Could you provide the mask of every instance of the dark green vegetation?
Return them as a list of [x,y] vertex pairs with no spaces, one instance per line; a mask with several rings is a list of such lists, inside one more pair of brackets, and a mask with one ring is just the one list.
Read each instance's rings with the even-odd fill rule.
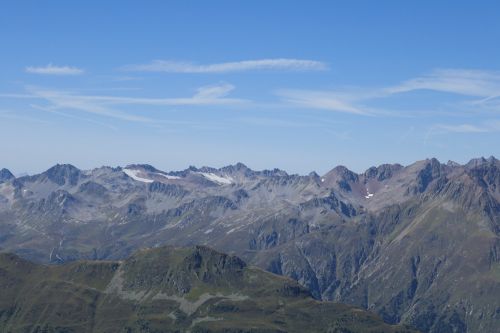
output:
[[47,266],[34,264],[11,254],[0,254],[0,332],[197,332],[409,332],[413,332],[405,328],[384,324],[382,320],[366,311],[343,305],[313,300],[308,291],[294,281],[246,265],[241,259],[223,254],[206,247],[175,249],[170,246],[153,249],[143,250],[122,262],[98,261],[79,261],[57,266]]
[[354,305],[375,312],[387,322],[408,324],[424,332],[441,333],[497,333],[500,326],[500,160],[479,158],[462,165],[451,162],[444,164],[434,159],[420,161],[405,167],[396,164],[373,167],[360,174],[338,166],[323,176],[312,173],[306,176],[290,175],[281,170],[254,171],[241,164],[216,169],[192,167],[183,171],[166,173],[147,165],[136,165],[125,168],[100,168],[84,172],[70,165],[58,165],[39,175],[15,178],[5,170],[0,178],[0,247],[34,261],[54,264],[83,259],[118,260],[126,258],[138,249],[163,245],[187,246],[208,245],[220,251],[237,255],[251,265],[294,279],[311,291],[314,298]]

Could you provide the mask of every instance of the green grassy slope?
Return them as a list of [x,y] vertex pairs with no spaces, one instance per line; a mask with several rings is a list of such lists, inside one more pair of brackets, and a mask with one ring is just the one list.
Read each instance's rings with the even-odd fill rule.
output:
[[59,266],[46,266],[33,264],[12,254],[0,254],[0,332],[215,332],[413,332],[405,327],[387,325],[378,317],[368,312],[344,305],[314,300],[308,291],[293,281],[246,265],[241,259],[220,253],[206,247],[183,249],[165,247],[140,251],[123,262],[103,262],[81,261]]

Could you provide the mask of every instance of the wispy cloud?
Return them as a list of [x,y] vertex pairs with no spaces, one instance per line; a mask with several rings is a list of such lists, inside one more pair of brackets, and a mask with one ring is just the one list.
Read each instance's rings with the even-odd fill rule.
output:
[[323,62],[311,60],[282,58],[274,59],[245,60],[243,61],[208,64],[199,64],[188,62],[184,62],[165,60],[155,60],[148,64],[128,65],[122,68],[123,70],[130,71],[158,72],[177,73],[223,73],[259,70],[301,71],[320,71],[328,69],[328,65]]
[[151,98],[129,97],[102,95],[86,95],[67,91],[34,87],[27,87],[27,94],[0,94],[0,97],[22,99],[28,99],[41,100],[45,101],[48,105],[42,106],[36,106],[39,108],[43,107],[45,111],[63,111],[74,110],[127,121],[152,123],[153,119],[120,110],[120,106],[134,105],[153,106],[218,106],[244,104],[250,101],[240,99],[236,99],[225,97],[235,88],[232,84],[224,83],[215,85],[200,87],[192,97],[180,98]]
[[461,124],[436,124],[431,127],[431,131],[437,134],[442,133],[440,134],[449,133],[464,133],[462,134],[471,133],[481,133],[496,132],[500,131],[500,121],[494,120],[489,120],[491,121],[484,122],[477,124],[471,124],[467,123]]
[[490,128],[483,126],[479,126],[470,124],[448,125],[439,124],[434,126],[434,130],[439,130],[443,132],[465,133],[481,133],[488,132]]
[[88,96],[85,96],[73,94],[63,91],[49,90],[34,88],[29,88],[33,98],[45,100],[48,104],[45,108],[46,111],[59,111],[76,110],[80,111],[118,119],[127,121],[140,122],[151,122],[152,120],[146,117],[134,115],[122,112],[109,107]]
[[48,65],[40,67],[29,66],[24,69],[28,73],[34,74],[55,75],[79,75],[84,73],[84,70],[76,67],[66,66],[57,66],[50,64],[48,64]]
[[226,97],[234,88],[232,84],[223,83],[223,84],[200,87],[192,97],[178,98],[153,98],[131,97],[100,95],[82,95],[61,91],[38,89],[30,89],[35,96],[47,99],[51,99],[55,96],[60,100],[62,99],[75,102],[97,104],[102,106],[107,105],[139,105],[162,106],[194,106],[225,105],[232,105],[248,103],[248,100],[230,98]]
[[325,124],[319,123],[313,123],[309,121],[299,120],[291,119],[293,120],[270,118],[272,117],[243,117],[235,119],[237,123],[242,123],[247,124],[251,126],[266,127],[296,128],[304,128],[321,127]]
[[284,102],[295,106],[316,109],[320,109],[353,114],[362,115],[371,115],[370,111],[361,107],[356,105],[355,103],[362,99],[361,96],[347,94],[337,91],[321,91],[299,90],[280,90],[275,93],[281,97]]
[[117,128],[115,126],[86,117],[80,117],[73,114],[67,113],[61,111],[57,111],[57,109],[53,107],[45,107],[33,104],[31,104],[30,107],[36,110],[39,110],[67,118],[74,119],[79,121],[83,121],[91,123],[108,128],[114,131],[117,131]]
[[[461,100],[457,99],[454,109],[467,110],[500,111],[500,72],[494,71],[469,70],[461,69],[437,69],[426,75],[404,81],[400,84],[392,86],[363,89],[340,89],[327,91],[323,90],[291,90],[283,89],[276,92],[283,102],[300,107],[319,109],[362,115],[383,115],[402,116],[405,108],[395,111],[378,109],[371,106],[376,99],[389,99],[398,94],[422,90],[429,90],[441,93],[450,93],[463,96]],[[440,107],[436,104],[436,110]]]
[[451,69],[437,69],[427,75],[408,80],[396,86],[383,89],[389,94],[401,93],[419,90],[430,90],[442,92],[458,94],[466,96],[489,98],[500,95],[500,72],[479,70]]
[[199,99],[205,100],[210,99],[216,99],[221,98],[227,96],[230,92],[234,90],[234,86],[230,84],[224,83],[225,84],[220,84],[201,87],[197,89],[197,92],[194,96],[194,98]]

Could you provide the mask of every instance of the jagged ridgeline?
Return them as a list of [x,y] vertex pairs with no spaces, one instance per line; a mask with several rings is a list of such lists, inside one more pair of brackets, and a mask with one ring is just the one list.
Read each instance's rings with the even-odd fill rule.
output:
[[314,300],[308,291],[293,280],[269,273],[257,268],[249,267],[238,257],[227,255],[202,246],[191,248],[178,249],[170,247],[142,250],[124,261],[79,261],[58,266],[47,266],[34,264],[12,254],[0,253],[0,332],[156,332],[401,332],[414,332],[409,329],[399,326],[390,326],[371,313],[351,307],[333,303]]
[[464,165],[451,162],[444,164],[435,159],[419,161],[410,165],[384,164],[359,174],[340,166],[321,176],[315,173],[303,176],[288,174],[280,169],[255,171],[240,163],[218,169],[191,167],[183,171],[165,172],[148,165],[132,165],[122,168],[105,167],[84,171],[70,165],[57,165],[41,174],[16,178],[6,170],[0,171],[0,247],[36,262],[56,264],[80,260],[123,260],[141,248],[168,245],[183,246],[208,245],[220,251],[237,255],[251,265],[294,279],[307,288],[315,298],[356,305],[379,314],[389,324],[409,324],[424,332],[497,333],[500,322],[500,162],[492,157],[475,159]]

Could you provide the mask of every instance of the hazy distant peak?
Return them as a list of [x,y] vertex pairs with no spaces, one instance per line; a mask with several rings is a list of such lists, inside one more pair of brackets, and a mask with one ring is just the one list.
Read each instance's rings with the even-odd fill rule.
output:
[[357,181],[358,179],[358,174],[352,171],[346,167],[342,165],[340,165],[335,167],[327,173],[324,177],[334,177],[342,179],[349,181]]
[[466,167],[475,167],[484,164],[492,164],[490,165],[496,164],[498,163],[498,159],[497,159],[493,156],[488,157],[490,158],[485,158],[483,157],[471,159],[466,165]]
[[131,165],[127,165],[124,169],[142,169],[149,172],[156,172],[160,171],[153,166],[148,164],[129,164]]
[[230,172],[245,171],[253,171],[244,164],[240,162],[239,162],[233,165],[228,165],[221,168],[220,171]]
[[0,182],[8,181],[14,179],[15,177],[8,169],[4,168],[0,170]]
[[81,172],[78,168],[70,164],[57,164],[50,168],[41,175],[47,176],[47,178],[57,184],[62,186],[68,182],[72,185],[76,184]]
[[380,181],[382,181],[386,179],[391,178],[394,174],[403,169],[403,166],[399,164],[383,164],[377,167],[374,166],[370,168],[365,171],[364,176],[369,179],[374,178],[375,178]]

